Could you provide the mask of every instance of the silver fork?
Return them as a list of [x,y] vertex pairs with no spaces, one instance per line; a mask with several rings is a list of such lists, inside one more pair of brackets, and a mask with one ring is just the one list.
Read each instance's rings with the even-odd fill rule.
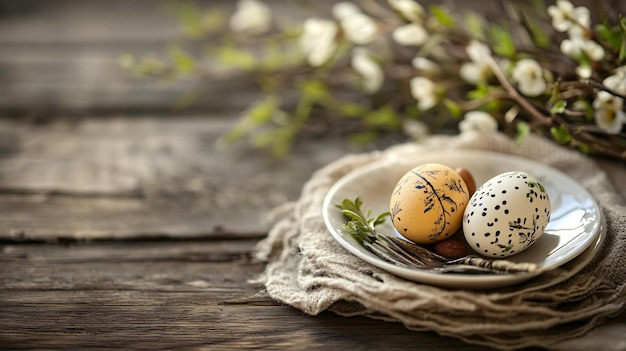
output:
[[386,235],[378,234],[373,242],[364,242],[363,246],[384,260],[402,267],[406,268],[427,270],[440,273],[506,274],[517,273],[528,273],[537,272],[539,269],[536,264],[523,262],[519,263],[503,260],[491,260],[472,255],[465,256],[457,259],[449,259],[423,247],[396,237]]

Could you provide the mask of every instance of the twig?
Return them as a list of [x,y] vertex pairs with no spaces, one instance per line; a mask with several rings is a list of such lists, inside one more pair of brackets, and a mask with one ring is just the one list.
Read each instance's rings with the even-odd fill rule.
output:
[[528,112],[538,121],[544,124],[551,124],[551,118],[547,117],[538,110],[536,106],[520,95],[516,88],[512,85],[504,75],[500,68],[493,58],[490,56],[486,58],[487,63],[498,80],[505,89],[512,99]]
[[[572,138],[570,145],[575,147],[581,145],[585,145],[589,146],[595,151],[605,155],[625,160],[626,158],[626,150],[616,150],[613,145],[604,138],[601,139],[589,133],[579,130],[577,126],[571,124],[559,115],[550,115],[549,117],[543,114],[529,101],[519,94],[519,93],[504,75],[495,61],[492,57],[487,57],[487,63],[498,80],[505,89],[512,99],[528,112],[540,125],[553,126],[555,121],[566,127]],[[616,93],[616,96],[624,96],[593,80],[585,80],[580,83],[593,87],[607,91],[610,93]],[[549,137],[550,133],[542,130],[542,134]]]

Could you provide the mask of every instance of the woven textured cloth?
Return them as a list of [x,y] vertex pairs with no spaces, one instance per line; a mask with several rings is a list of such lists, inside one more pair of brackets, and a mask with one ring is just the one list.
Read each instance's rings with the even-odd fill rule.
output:
[[[293,306],[312,316],[328,309],[342,316],[360,315],[382,320],[401,322],[410,330],[432,331],[468,342],[505,350],[534,346],[549,348],[564,340],[582,335],[608,318],[624,311],[626,299],[626,211],[624,200],[604,172],[594,160],[542,138],[530,136],[519,146],[503,135],[480,134],[471,132],[455,136],[433,136],[423,142],[398,145],[383,151],[348,155],[318,170],[305,185],[299,199],[282,207],[278,218],[268,236],[257,245],[257,256],[267,262],[265,271],[259,279],[272,299]],[[607,236],[600,251],[585,268],[569,279],[540,289],[501,290],[472,291],[441,288],[405,280],[369,264],[350,253],[335,241],[325,226],[322,216],[322,205],[329,188],[340,178],[355,169],[391,157],[400,152],[438,150],[443,149],[486,150],[517,155],[538,161],[565,172],[590,191],[598,202],[606,218]]]

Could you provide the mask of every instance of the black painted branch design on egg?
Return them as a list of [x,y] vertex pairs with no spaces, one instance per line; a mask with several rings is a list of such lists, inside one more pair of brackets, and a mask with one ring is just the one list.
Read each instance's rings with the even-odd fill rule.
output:
[[[424,203],[424,213],[426,213],[437,207],[441,209],[440,214],[434,224],[440,227],[439,231],[433,229],[433,233],[430,237],[430,239],[435,240],[445,231],[450,222],[449,220],[450,212],[446,209],[445,204],[449,204],[452,212],[456,211],[458,208],[456,201],[439,189],[435,188],[433,184],[425,176],[435,177],[441,172],[437,171],[431,171],[423,172],[423,175],[414,171],[414,174],[425,183],[418,182],[415,186],[416,189],[423,189],[428,192]],[[452,181],[446,181],[445,184],[451,191],[463,192],[463,190],[453,179]],[[443,195],[439,195],[441,191]]]

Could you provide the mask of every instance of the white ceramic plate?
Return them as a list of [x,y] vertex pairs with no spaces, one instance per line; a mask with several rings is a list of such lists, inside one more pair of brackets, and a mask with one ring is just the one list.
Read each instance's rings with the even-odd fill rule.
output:
[[[340,179],[329,191],[323,205],[324,220],[333,237],[345,248],[353,254],[378,267],[401,277],[418,282],[446,287],[470,289],[490,289],[519,283],[561,266],[562,279],[553,279],[553,284],[572,275],[585,266],[600,248],[605,232],[602,213],[594,198],[585,188],[564,173],[538,162],[510,155],[481,151],[444,150],[425,153],[405,153],[392,160],[377,162],[355,170]],[[541,271],[532,273],[495,275],[481,274],[437,273],[432,271],[403,268],[384,261],[361,246],[342,228],[346,221],[337,206],[344,198],[354,199],[359,196],[363,201],[363,211],[371,210],[372,216],[388,211],[390,195],[398,180],[409,170],[418,165],[431,162],[437,162],[453,167],[464,167],[472,173],[478,186],[494,176],[504,172],[516,170],[528,172],[536,177],[546,188],[551,201],[552,209],[550,221],[543,235],[529,249],[506,259],[515,262],[535,262]],[[398,235],[389,220],[378,228],[378,232]],[[460,235],[453,238],[464,241]],[[577,257],[571,264],[563,266]]]

